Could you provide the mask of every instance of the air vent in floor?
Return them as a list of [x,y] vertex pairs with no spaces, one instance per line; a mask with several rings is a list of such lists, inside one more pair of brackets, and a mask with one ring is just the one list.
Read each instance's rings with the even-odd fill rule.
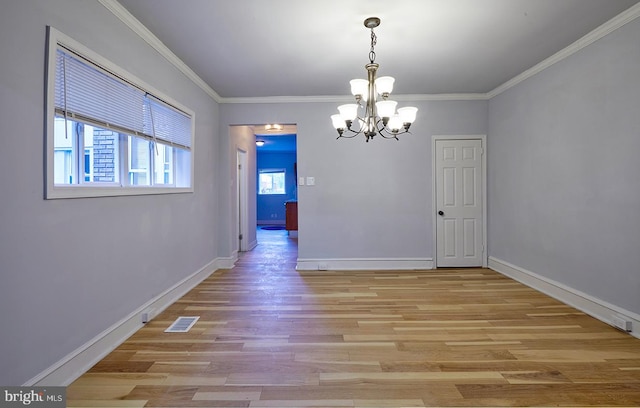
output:
[[183,333],[188,332],[191,328],[197,321],[199,318],[199,316],[182,316],[177,318],[165,332],[170,333]]

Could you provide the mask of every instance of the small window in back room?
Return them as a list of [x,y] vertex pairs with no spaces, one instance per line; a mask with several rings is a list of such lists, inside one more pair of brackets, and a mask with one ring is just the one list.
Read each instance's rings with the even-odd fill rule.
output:
[[285,194],[285,169],[260,169],[259,172],[259,189],[258,194],[262,195],[281,194]]

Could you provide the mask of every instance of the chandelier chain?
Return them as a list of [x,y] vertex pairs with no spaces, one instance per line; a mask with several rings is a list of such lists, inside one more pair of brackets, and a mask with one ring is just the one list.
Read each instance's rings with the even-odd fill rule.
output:
[[374,64],[376,55],[374,49],[374,48],[377,42],[377,37],[374,32],[373,27],[371,30],[371,46],[369,56],[370,59],[370,63]]

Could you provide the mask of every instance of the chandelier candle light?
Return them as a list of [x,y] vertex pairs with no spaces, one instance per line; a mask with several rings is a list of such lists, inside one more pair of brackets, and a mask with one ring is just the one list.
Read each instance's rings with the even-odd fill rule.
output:
[[[374,49],[377,39],[373,29],[380,25],[380,19],[376,17],[369,17],[364,21],[364,25],[371,30],[371,46],[369,55],[370,63],[365,65],[368,75],[368,79],[355,79],[350,81],[351,91],[356,100],[356,104],[346,104],[338,107],[339,113],[331,116],[332,122],[338,133],[339,137],[352,138],[363,133],[367,142],[379,133],[383,138],[399,140],[397,135],[407,133],[411,125],[415,120],[418,108],[412,107],[404,107],[396,110],[397,101],[387,100],[393,88],[395,78],[388,76],[376,78],[376,73],[379,66],[375,61],[376,55]],[[362,117],[358,116],[358,111],[361,106],[365,110]],[[358,130],[352,129],[353,122],[358,122]],[[382,100],[377,100],[378,96]]]

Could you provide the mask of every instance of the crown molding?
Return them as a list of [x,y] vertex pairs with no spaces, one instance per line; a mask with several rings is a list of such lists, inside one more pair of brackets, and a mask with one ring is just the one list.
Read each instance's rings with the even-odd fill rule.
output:
[[[282,96],[260,97],[239,97],[221,98],[220,103],[231,104],[262,104],[285,103],[317,103],[321,102],[334,103],[353,103],[353,96],[347,96],[343,95],[335,96]],[[394,100],[399,101],[456,101],[485,100],[489,99],[485,93],[468,93],[464,94],[416,94],[394,95]]]
[[304,103],[343,102],[347,103],[353,99],[352,97],[342,96],[269,96],[265,97],[222,97],[220,103],[229,104],[262,104],[285,103]]
[[490,99],[504,92],[518,84],[548,68],[556,63],[561,61],[607,35],[639,17],[640,17],[640,2],[600,26],[570,45],[537,64],[487,93],[487,99]]
[[210,96],[215,102],[220,102],[221,98],[215,91],[165,45],[147,28],[116,0],[98,0],[101,4],[111,12],[133,31],[186,76],[195,84]]
[[483,100],[487,100],[489,99],[486,93],[450,93],[448,94],[414,94],[398,95],[394,95],[394,100],[403,101],[460,101]]
[[[311,103],[326,102],[337,103],[345,101],[352,101],[352,97],[348,96],[283,96],[261,97],[222,97],[203,80],[167,47],[148,29],[116,0],[97,0],[132,30],[218,103],[227,104],[250,104],[293,103]],[[488,100],[502,93],[560,61],[568,57],[628,23],[640,17],[640,3],[638,3],[597,28],[572,44],[513,78],[486,93],[434,94],[394,95],[394,99],[401,101],[447,101]]]

